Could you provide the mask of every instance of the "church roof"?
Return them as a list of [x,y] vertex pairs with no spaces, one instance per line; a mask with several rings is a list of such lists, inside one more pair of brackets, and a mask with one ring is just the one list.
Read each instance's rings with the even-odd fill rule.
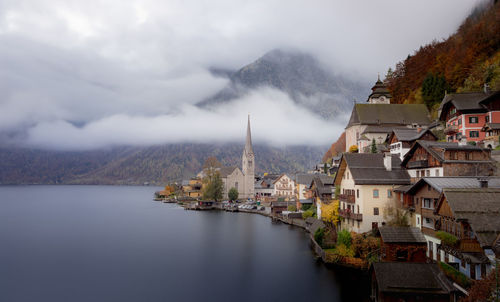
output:
[[380,76],[377,81],[373,87],[372,88],[372,93],[368,96],[367,103],[371,97],[376,98],[377,98],[381,96],[387,96],[385,97],[390,98],[392,97],[387,87],[380,79]]
[[224,166],[219,169],[220,174],[221,178],[224,178],[233,173],[234,170],[239,168],[232,166]]
[[348,128],[354,125],[380,125],[378,126],[387,125],[410,125],[414,124],[423,125],[429,125],[431,122],[429,112],[425,104],[355,104],[347,127]]
[[252,154],[254,153],[252,145],[251,135],[250,120],[250,116],[248,116],[247,132],[246,139],[245,148],[245,152],[248,154]]

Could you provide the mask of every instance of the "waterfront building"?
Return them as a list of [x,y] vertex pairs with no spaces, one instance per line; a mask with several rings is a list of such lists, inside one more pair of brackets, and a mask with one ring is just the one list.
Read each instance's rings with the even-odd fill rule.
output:
[[406,262],[381,262],[377,263],[373,263],[370,269],[371,283],[371,296],[373,300],[377,302],[390,301],[433,301],[448,302],[457,301],[458,291],[439,268],[437,264],[432,263]]
[[340,187],[340,193],[338,197],[340,204],[339,214],[342,218],[340,228],[359,233],[363,233],[377,228],[385,223],[384,214],[385,209],[390,206],[395,206],[397,202],[396,194],[393,194],[393,189],[397,186],[406,185],[410,184],[410,177],[406,171],[401,168],[401,162],[398,156],[387,153],[382,154],[378,153],[374,154],[370,153],[344,153],[337,173],[334,180],[334,185]]
[[446,94],[442,101],[438,111],[439,119],[444,122],[446,126],[445,131],[447,141],[452,142],[482,142],[486,137],[487,131],[483,131],[486,124],[494,125],[500,123],[500,91],[491,92],[486,88],[481,92],[473,92]]
[[273,185],[274,185],[274,189],[273,196],[280,197],[291,198],[295,196],[295,183],[293,179],[287,175],[285,174],[281,174],[278,178],[274,180]]
[[413,227],[396,227],[382,226],[378,229],[381,236],[381,261],[388,262],[400,261],[401,262],[421,262],[425,263],[427,260],[426,254],[427,248],[427,242],[419,228]]
[[417,182],[420,178],[433,176],[437,177],[446,176],[483,176],[493,175],[496,169],[495,162],[491,157],[491,150],[467,144],[461,144],[454,142],[444,142],[417,140],[404,157],[402,164],[408,171],[413,182]]
[[308,173],[304,173],[302,174],[296,174],[295,177],[295,186],[296,190],[295,191],[296,199],[299,200],[304,200],[310,198],[309,194],[308,193],[311,183],[316,174]]
[[309,189],[313,203],[313,206],[315,206],[317,211],[317,216],[320,220],[322,216],[321,208],[322,204],[327,204],[333,201],[334,196],[335,192],[334,178],[323,174],[315,174],[310,184]]
[[500,178],[496,177],[424,177],[411,186],[407,186],[395,189],[400,195],[400,200],[404,208],[410,211],[411,215],[410,220],[411,225],[420,229],[428,243],[427,256],[433,260],[453,263],[457,262],[451,255],[440,249],[441,241],[436,235],[436,227],[440,218],[435,212],[439,198],[445,188],[451,189],[452,188],[460,189],[471,188],[479,188],[482,186],[486,186],[494,188],[500,188]]
[[449,262],[473,280],[483,279],[495,265],[495,258],[498,254],[497,246],[500,233],[500,188],[484,188],[444,189],[439,199],[435,213],[440,217],[436,224],[436,230],[449,235],[441,241],[440,249],[453,256],[454,262]]
[[423,104],[390,104],[391,96],[385,84],[379,78],[376,83],[372,88],[372,92],[368,98],[367,104],[354,104],[350,119],[346,129],[346,153],[352,145],[356,145],[360,153],[365,152],[365,148],[370,146],[374,138],[377,145],[382,145],[386,140],[392,129],[397,127],[412,128],[419,128],[427,126],[431,124],[430,115],[427,107]]

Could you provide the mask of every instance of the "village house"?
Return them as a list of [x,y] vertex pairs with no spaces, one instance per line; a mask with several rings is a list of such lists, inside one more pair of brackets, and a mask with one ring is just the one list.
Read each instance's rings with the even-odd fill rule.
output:
[[187,197],[196,198],[198,198],[202,196],[202,192],[203,184],[202,179],[198,177],[194,177],[189,180],[186,180],[182,182],[182,187],[181,187],[183,195]]
[[334,178],[323,174],[315,174],[310,184],[309,188],[311,195],[312,204],[316,207],[317,216],[320,220],[322,216],[321,209],[322,204],[327,204],[333,201],[333,198],[335,193]]
[[416,128],[394,128],[390,134],[387,140],[391,154],[395,154],[399,156],[401,160],[402,160],[413,144],[418,140],[437,141],[437,137],[428,129]]
[[256,198],[260,200],[264,198],[267,198],[273,196],[275,192],[274,183],[274,181],[278,179],[281,175],[279,174],[265,174],[265,175],[257,180],[254,185]]
[[473,188],[479,188],[486,185],[490,187],[500,188],[500,178],[496,177],[424,177],[411,186],[404,188],[404,190],[396,189],[396,191],[402,191],[401,200],[404,207],[411,211],[411,225],[420,229],[424,235],[428,245],[427,251],[427,256],[436,261],[451,262],[455,262],[452,256],[439,249],[441,241],[436,235],[436,225],[440,218],[435,213],[439,198],[445,188],[451,189],[452,188],[462,189]]
[[337,173],[334,180],[335,186],[340,186],[340,194],[338,197],[340,204],[339,214],[343,219],[340,224],[340,229],[362,233],[375,229],[384,224],[384,211],[386,207],[397,205],[397,198],[393,191],[396,186],[406,185],[410,184],[410,178],[407,172],[401,168],[401,162],[398,156],[378,153],[374,154],[370,153],[344,153]]
[[372,92],[367,100],[368,104],[355,104],[353,108],[349,122],[346,128],[346,153],[352,145],[356,145],[361,153],[365,152],[366,148],[372,144],[372,140],[375,139],[376,144],[383,144],[392,130],[392,128],[399,127],[417,128],[427,126],[431,123],[429,111],[425,105],[421,104],[390,104],[391,96],[385,84],[379,79],[372,88]]
[[423,177],[436,176],[436,177],[447,176],[484,176],[493,175],[496,169],[495,165],[495,161],[491,159],[491,150],[478,147],[466,144],[461,144],[454,142],[441,142],[417,140],[404,157],[402,164],[407,170],[411,177],[413,183]]
[[427,242],[419,228],[413,227],[395,227],[383,226],[378,229],[381,236],[381,261],[388,262],[393,262],[397,261],[404,262],[420,262],[425,263],[427,259],[426,253],[427,249]]
[[391,301],[397,302],[402,301],[429,301],[452,302],[457,301],[457,290],[440,269],[437,264],[432,263],[410,262],[381,262],[377,263],[373,263],[370,269],[371,283],[371,294],[372,300],[376,302]]
[[447,141],[452,142],[466,141],[467,142],[482,142],[485,138],[486,131],[482,131],[486,123],[493,124],[500,123],[500,91],[491,92],[485,87],[484,92],[473,92],[446,94],[442,101],[438,111],[439,119],[446,123],[445,133],[447,136]]
[[448,235],[448,239],[441,242],[440,249],[453,256],[453,262],[455,267],[472,279],[477,280],[485,277],[490,271],[494,265],[495,253],[494,248],[500,234],[500,188],[490,188],[484,187],[477,189],[444,189],[439,199],[435,213],[439,216],[439,220],[436,224],[436,229]]
[[310,185],[311,185],[312,181],[316,174],[311,174],[307,173],[309,174],[296,174],[295,177],[295,188],[296,199],[299,200],[309,199],[311,197],[309,193],[308,195]]
[[500,144],[500,123],[485,123],[485,124],[481,130],[481,131],[485,133],[485,137],[483,141],[483,143],[486,148],[493,149],[499,146]]
[[286,174],[282,174],[273,182],[274,188],[273,196],[291,198],[295,196],[295,183],[293,179],[287,175]]

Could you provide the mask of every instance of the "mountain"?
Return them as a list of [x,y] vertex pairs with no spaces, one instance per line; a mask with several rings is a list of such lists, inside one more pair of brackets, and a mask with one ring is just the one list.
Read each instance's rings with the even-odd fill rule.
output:
[[285,51],[277,49],[269,52],[254,62],[231,74],[227,72],[222,72],[214,67],[215,74],[219,76],[222,74],[227,75],[230,81],[228,85],[214,95],[202,101],[198,105],[205,108],[215,106],[232,101],[259,87],[271,87],[287,93],[294,102],[315,113],[325,118],[330,118],[337,114],[342,114],[351,110],[353,102],[361,100],[366,97],[366,93],[369,89],[369,84],[350,80],[340,75],[336,75],[328,71],[312,56],[306,53],[291,51]]
[[[205,160],[209,156],[215,156],[225,165],[233,165],[241,167],[241,158],[243,146],[239,144],[223,144],[219,145],[197,144],[177,144],[146,147],[117,147],[103,150],[74,152],[41,150],[33,149],[0,147],[0,184],[116,184],[135,185],[147,182],[158,185],[163,185],[170,181],[185,179],[193,176],[200,171]],[[306,171],[320,161],[325,148],[315,147],[287,147],[281,148],[259,145],[255,145],[254,150],[256,158],[256,173],[277,173]]]

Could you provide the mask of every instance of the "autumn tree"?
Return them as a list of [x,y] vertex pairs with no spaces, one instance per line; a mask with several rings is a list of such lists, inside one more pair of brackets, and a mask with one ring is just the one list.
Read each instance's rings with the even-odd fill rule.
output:
[[359,152],[358,147],[357,145],[353,145],[349,147],[349,153],[357,153]]
[[208,157],[205,162],[203,166],[204,177],[203,180],[204,185],[203,194],[203,198],[206,200],[211,200],[218,201],[222,200],[223,190],[223,183],[220,174],[219,169],[220,171],[221,163],[214,157]]
[[322,220],[332,225],[337,226],[340,219],[339,216],[339,202],[340,201],[336,200],[328,204],[322,203],[321,206],[321,214]]

